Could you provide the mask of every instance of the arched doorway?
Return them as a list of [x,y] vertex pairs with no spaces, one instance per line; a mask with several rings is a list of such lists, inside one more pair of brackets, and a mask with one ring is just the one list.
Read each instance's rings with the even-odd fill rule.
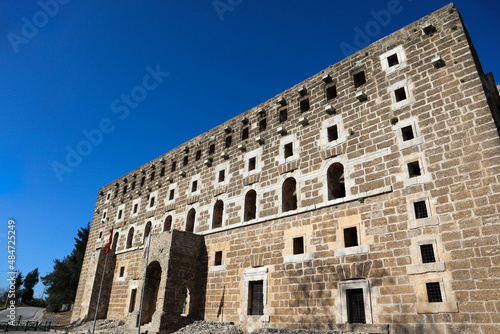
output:
[[156,260],[148,265],[147,270],[146,277],[145,281],[143,306],[142,310],[141,325],[151,322],[153,315],[156,310],[157,306],[157,300],[159,287],[161,279],[161,268],[160,264]]

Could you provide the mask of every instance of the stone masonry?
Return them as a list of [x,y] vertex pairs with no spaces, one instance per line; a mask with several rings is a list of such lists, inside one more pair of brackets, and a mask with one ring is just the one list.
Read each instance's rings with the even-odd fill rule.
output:
[[[452,3],[384,38],[263,103],[189,141],[99,189],[72,319],[93,319],[109,233],[114,227],[114,240],[107,261],[99,318],[125,320],[132,333],[138,324],[138,312],[144,283],[144,308],[141,322],[145,332],[160,333],[191,318],[240,323],[246,332],[264,327],[351,330],[362,333],[500,333],[500,97],[492,74],[485,74],[457,8]],[[153,233],[145,280],[146,261],[141,258],[148,234]]]

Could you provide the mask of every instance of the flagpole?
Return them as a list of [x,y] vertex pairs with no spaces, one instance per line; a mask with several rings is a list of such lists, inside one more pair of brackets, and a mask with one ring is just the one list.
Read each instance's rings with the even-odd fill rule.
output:
[[150,249],[149,245],[152,234],[152,232],[150,232],[150,234],[146,243],[145,247],[147,247],[147,252],[145,268],[144,276],[143,281],[143,285],[141,295],[141,299],[139,315],[138,330],[138,334],[140,334],[141,325],[142,317],[142,310],[143,306],[144,294],[146,282],[146,277],[148,264],[149,258],[149,249]]
[[108,253],[106,253],[105,260],[102,277],[101,280],[99,292],[96,309],[93,326],[92,333],[93,334],[94,334],[95,327],[97,318],[99,305],[100,301],[101,294],[103,281],[104,280],[106,264],[107,263]]

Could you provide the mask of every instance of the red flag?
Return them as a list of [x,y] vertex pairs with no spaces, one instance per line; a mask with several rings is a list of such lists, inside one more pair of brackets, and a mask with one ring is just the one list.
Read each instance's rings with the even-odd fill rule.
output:
[[113,230],[113,226],[111,232],[109,239],[106,249],[106,253],[107,255],[111,247],[112,242]]

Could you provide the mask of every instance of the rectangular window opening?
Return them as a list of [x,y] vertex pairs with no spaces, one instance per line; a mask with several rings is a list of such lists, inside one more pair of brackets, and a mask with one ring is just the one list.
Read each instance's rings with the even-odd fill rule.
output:
[[300,254],[304,254],[304,237],[295,237],[297,238],[293,238],[293,254],[295,255]]
[[428,214],[425,201],[418,201],[420,202],[415,202],[414,205],[415,215],[416,219],[420,219],[427,218],[428,216]]
[[402,135],[403,137],[403,141],[407,141],[413,139],[414,137],[414,135],[413,130],[411,125],[401,128]]
[[174,199],[175,189],[171,189],[169,195],[169,200],[173,200]]
[[155,197],[151,197],[150,200],[150,207],[153,207],[155,202]]
[[266,130],[267,126],[267,120],[265,119],[263,119],[259,121],[259,131],[261,132]]
[[139,186],[143,187],[144,186],[146,177],[144,175],[141,179],[141,185]]
[[284,157],[285,159],[293,155],[293,143],[287,143],[289,144],[285,144],[284,149]]
[[199,151],[196,151],[195,158],[196,161],[199,161],[201,158],[201,154],[202,154],[201,150],[197,150]]
[[399,62],[397,54],[394,54],[392,55],[387,58],[389,68],[390,67],[392,67],[399,64]]
[[185,156],[183,159],[183,166],[186,166],[188,163],[188,159],[189,161],[188,156]]
[[106,219],[107,213],[107,211],[104,211],[103,215],[103,219]]
[[176,162],[172,162],[171,168],[171,172],[174,172],[176,169]]
[[191,190],[192,192],[196,192],[197,190],[197,184],[198,184],[197,180],[195,180],[192,182],[192,186]]
[[211,144],[209,147],[209,155],[211,155],[215,153],[215,144]]
[[422,259],[422,263],[432,263],[436,262],[434,254],[433,244],[423,244],[425,245],[421,245],[420,248]]
[[131,294],[129,308],[129,313],[134,311],[136,299],[137,291],[137,289],[132,289],[131,292]]
[[358,244],[357,227],[349,227],[351,228],[346,228],[343,230],[344,236],[344,243],[346,248],[348,247],[352,247],[360,245]]
[[225,170],[220,170],[219,173],[218,178],[218,182],[224,182],[225,178]]
[[119,268],[121,269],[120,270],[119,277],[124,277],[124,275],[125,267],[123,266]]
[[263,310],[264,306],[263,301],[263,281],[262,280],[258,281],[250,281],[249,284],[249,315],[262,315],[264,314]]
[[328,140],[330,142],[338,140],[338,130],[337,125],[334,125],[327,128]]
[[138,209],[138,204],[134,204],[133,212],[134,214],[137,213]]
[[136,181],[133,181],[131,185],[131,189],[134,190],[136,186]]
[[403,101],[407,99],[406,92],[404,87],[402,87],[394,91],[396,102],[398,102]]
[[160,177],[163,177],[165,174],[165,167],[162,167],[160,174]]
[[100,231],[98,239],[101,239],[102,237],[103,232],[101,231]]
[[256,166],[256,157],[253,157],[249,159],[248,166],[248,170],[250,171],[255,170]]
[[421,172],[418,160],[407,164],[408,171],[409,175],[410,178],[417,177],[421,175]]
[[327,100],[331,100],[337,97],[337,92],[336,85],[332,85],[326,88],[326,96]]
[[442,297],[440,287],[440,283],[438,282],[429,282],[431,283],[426,283],[427,294],[429,303],[440,302],[442,302]]
[[112,193],[108,193],[106,199],[106,200],[110,200],[111,194]]
[[309,99],[307,98],[300,101],[300,110],[301,112],[305,112],[309,110],[310,108]]
[[279,122],[281,123],[286,121],[287,119],[287,108],[284,108],[279,111]]
[[366,82],[365,72],[363,71],[361,71],[353,75],[353,77],[355,88],[357,88],[365,84]]
[[153,181],[155,177],[155,172],[153,171],[150,176],[150,181]]
[[225,140],[225,147],[228,148],[231,146],[232,142],[232,136],[227,136]]
[[348,321],[350,323],[366,323],[365,311],[364,306],[363,289],[347,289],[346,292],[347,305]]
[[127,185],[125,185],[123,189],[123,194],[126,194],[127,190]]
[[215,254],[214,264],[215,266],[219,266],[222,265],[222,251],[216,251]]
[[242,129],[241,139],[244,140],[248,139],[249,135],[249,129],[250,128],[246,127]]
[[121,219],[122,217],[122,215],[123,211],[121,210],[119,210],[118,215],[118,219]]

